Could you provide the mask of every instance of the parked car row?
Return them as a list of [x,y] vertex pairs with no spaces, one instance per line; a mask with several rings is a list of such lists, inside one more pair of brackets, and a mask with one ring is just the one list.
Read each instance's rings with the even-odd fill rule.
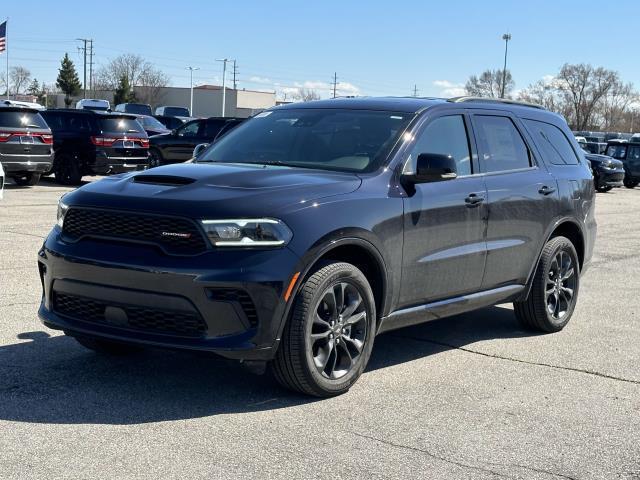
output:
[[[115,112],[111,112],[107,101],[87,99],[79,101],[76,109],[53,109],[40,111],[22,106],[7,105],[0,107],[0,161],[3,165],[6,177],[13,179],[18,185],[36,185],[43,175],[54,174],[57,182],[66,185],[78,185],[84,175],[101,175],[146,169],[150,166],[181,162],[191,159],[196,145],[213,143],[244,120],[239,118],[223,118],[195,119],[184,123],[181,118],[163,116],[177,120],[178,126],[174,129],[167,128],[153,116],[137,113],[131,113],[133,104],[118,105]],[[177,107],[162,107],[161,113],[186,113]],[[150,156],[150,139],[153,143]]]

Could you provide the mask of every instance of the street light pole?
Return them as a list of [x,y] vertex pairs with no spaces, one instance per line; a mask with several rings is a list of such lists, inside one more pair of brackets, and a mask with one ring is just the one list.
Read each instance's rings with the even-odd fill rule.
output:
[[215,60],[223,63],[222,87],[222,117],[225,117],[226,97],[226,70],[227,62],[230,60],[226,58],[222,59]]
[[187,66],[186,69],[190,70],[190,115],[192,116],[194,115],[193,110],[193,71],[198,70],[199,70],[199,67],[197,67]]
[[502,38],[505,42],[505,43],[504,65],[502,75],[501,98],[504,98],[505,94],[506,78],[507,56],[508,52],[508,42],[512,39],[511,34],[507,33],[508,34],[503,34]]

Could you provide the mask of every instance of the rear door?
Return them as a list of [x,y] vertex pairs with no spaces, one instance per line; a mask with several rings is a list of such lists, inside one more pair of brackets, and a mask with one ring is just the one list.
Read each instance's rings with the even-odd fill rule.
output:
[[627,170],[635,178],[640,179],[640,145],[629,145],[627,155],[625,162]]
[[545,236],[548,227],[556,215],[558,194],[556,180],[549,172],[543,162],[535,156],[531,141],[519,120],[507,112],[485,111],[474,111],[472,121],[478,148],[480,168],[484,175],[488,196],[487,257],[482,289],[487,290],[511,284],[525,284],[533,265],[537,262],[541,241]]
[[414,142],[405,170],[415,171],[415,162],[419,154],[430,153],[449,155],[456,160],[458,177],[452,180],[415,185],[415,192],[404,200],[404,232],[403,265],[399,307],[417,305],[479,291],[482,281],[486,255],[485,236],[487,212],[485,183],[473,159],[474,145],[470,142],[468,118],[462,110],[452,110],[438,116],[428,118]]
[[165,160],[171,162],[180,162],[188,160],[192,158],[194,149],[197,144],[207,142],[204,138],[204,134],[205,120],[194,120],[183,125],[175,130],[175,133],[162,138],[161,145],[163,145],[162,154]]

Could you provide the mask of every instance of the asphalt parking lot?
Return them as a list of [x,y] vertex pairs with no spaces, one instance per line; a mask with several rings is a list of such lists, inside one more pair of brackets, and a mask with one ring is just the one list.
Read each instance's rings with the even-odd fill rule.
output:
[[640,190],[619,189],[597,196],[598,240],[591,268],[583,279],[577,311],[568,327],[561,334],[533,335],[518,328],[510,306],[500,306],[378,336],[369,369],[347,395],[327,400],[315,400],[285,392],[264,377],[253,376],[231,361],[176,352],[152,351],[130,358],[101,358],[40,323],[36,314],[41,294],[35,255],[55,219],[57,200],[67,189],[45,179],[35,188],[8,186],[0,206],[0,478],[393,478],[640,479],[640,254]]

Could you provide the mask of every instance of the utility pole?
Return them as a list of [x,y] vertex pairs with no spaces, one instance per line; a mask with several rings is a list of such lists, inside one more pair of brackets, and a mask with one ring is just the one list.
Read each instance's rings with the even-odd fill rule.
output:
[[193,71],[199,70],[201,68],[197,67],[187,66],[186,69],[190,70],[190,115],[194,116],[193,115]]
[[337,96],[337,72],[334,72],[333,85],[333,98],[336,98]]
[[87,99],[87,44],[90,40],[89,39],[77,38],[76,40],[83,42],[84,46],[79,48],[83,51],[83,98]]
[[237,73],[238,75],[236,60],[233,60],[233,80],[234,90],[237,90]]
[[[91,38],[89,41],[89,59],[90,57],[89,64],[89,88],[90,92],[93,92],[93,63],[94,65],[93,58],[94,53],[93,48],[93,41]],[[93,93],[91,93],[92,98],[93,97]]]
[[215,60],[223,63],[222,86],[222,117],[225,117],[226,105],[226,70],[227,64],[230,60],[226,58],[222,59]]
[[414,84],[413,93],[413,97],[418,97],[418,91],[417,86],[418,85]]
[[507,33],[503,34],[502,38],[505,42],[504,66],[503,68],[502,77],[501,98],[504,98],[505,94],[506,78],[507,58],[508,50],[508,43],[512,38],[511,34]]

